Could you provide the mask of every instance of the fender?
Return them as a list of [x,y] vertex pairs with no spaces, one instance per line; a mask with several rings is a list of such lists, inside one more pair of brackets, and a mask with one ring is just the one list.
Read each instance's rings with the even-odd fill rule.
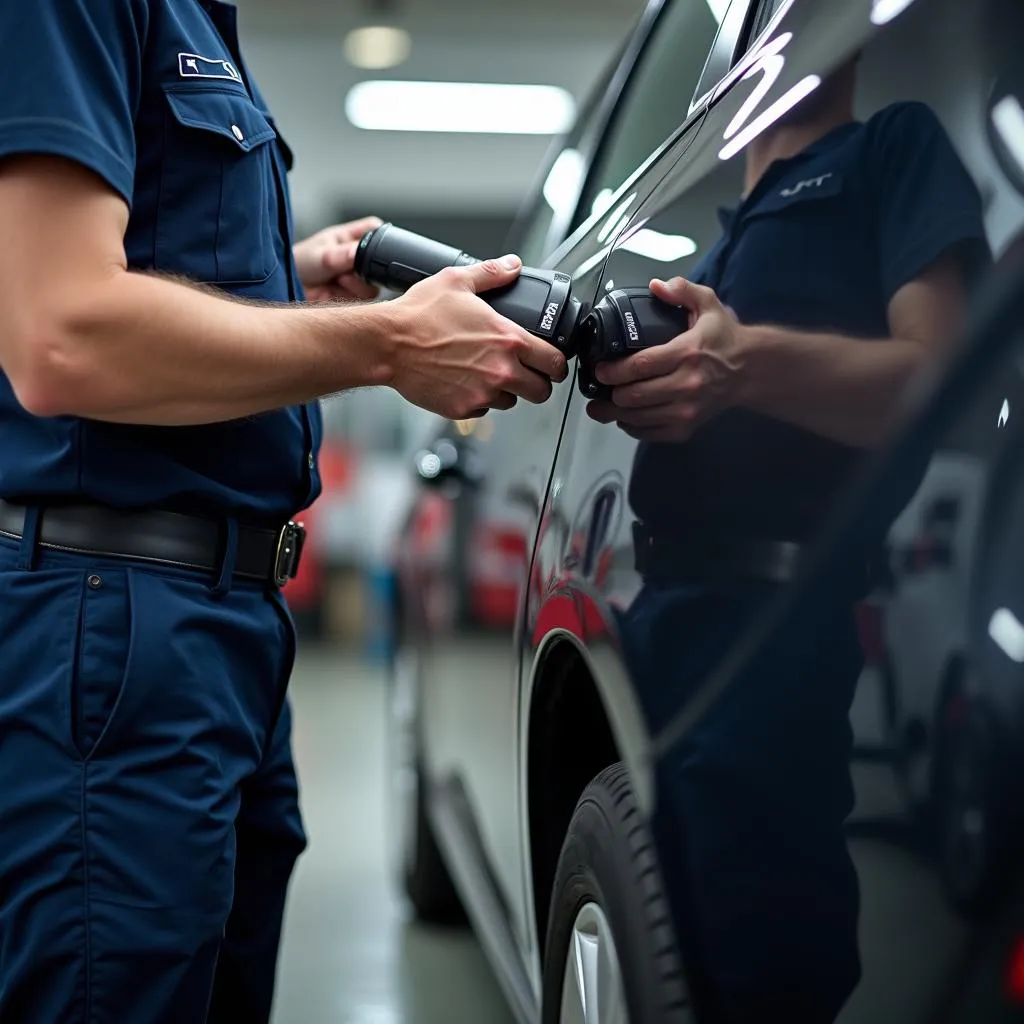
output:
[[[547,659],[559,643],[571,643],[587,668],[597,690],[618,749],[630,774],[641,811],[648,819],[654,812],[655,796],[651,737],[616,638],[616,627],[611,609],[577,581],[562,579],[550,586],[538,610],[530,638],[533,660],[524,667],[525,685],[522,690],[521,721],[528,722],[535,690],[542,677]],[[528,737],[524,728],[520,738],[520,767],[522,792],[526,787]]]

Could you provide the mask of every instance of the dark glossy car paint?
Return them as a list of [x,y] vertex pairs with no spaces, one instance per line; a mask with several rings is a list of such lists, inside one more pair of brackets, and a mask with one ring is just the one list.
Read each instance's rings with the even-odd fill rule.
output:
[[[652,704],[650,680],[630,650],[629,613],[647,586],[638,571],[631,489],[638,444],[619,429],[587,418],[585,391],[592,369],[582,359],[548,404],[490,416],[486,428],[452,425],[455,457],[425,488],[423,509],[462,501],[464,523],[446,557],[426,559],[415,530],[408,530],[398,554],[402,642],[395,682],[396,730],[414,733],[412,764],[422,777],[423,818],[520,1020],[540,1020],[545,952],[560,851],[581,793],[609,765],[624,765],[636,802],[655,835],[670,803],[659,790],[661,771],[766,645],[807,620],[837,590],[843,554],[878,516],[887,526],[884,567],[856,610],[864,663],[849,709],[855,803],[845,828],[859,893],[859,979],[838,1015],[842,1022],[995,1022],[1024,1019],[1024,911],[1019,882],[1024,736],[1024,301],[1024,252],[1016,241],[1024,230],[1024,16],[1018,0],[862,0],[732,1],[715,32],[704,0],[655,0],[574,134],[557,146],[515,237],[524,258],[569,272],[577,297],[590,304],[612,287],[633,287],[694,269],[722,233],[715,210],[737,203],[743,176],[743,135],[756,139],[810,79],[826,79],[859,51],[857,113],[862,120],[893,104],[915,100],[933,111],[981,194],[992,265],[977,281],[962,343],[919,392],[906,420],[877,450],[865,455],[805,543],[805,570],[753,617],[706,679],[685,681],[686,700]],[[502,536],[504,589],[487,614],[464,577],[472,535]],[[651,1020],[718,1020],[701,1008],[699,967],[682,956],[694,999]],[[465,614],[438,614],[428,595],[460,587]],[[666,502],[689,500],[688,479],[665,476]],[[649,640],[686,658],[684,633]],[[670,882],[681,866],[662,847],[659,870]],[[792,985],[814,964],[789,964]]]

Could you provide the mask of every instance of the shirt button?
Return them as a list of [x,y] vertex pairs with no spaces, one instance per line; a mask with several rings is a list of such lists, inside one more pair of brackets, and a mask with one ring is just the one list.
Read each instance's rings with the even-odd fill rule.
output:
[[236,125],[232,125],[231,130],[235,136],[238,141],[244,141],[245,136],[241,129]]
[[307,460],[308,467],[312,470],[315,466],[315,460],[314,455],[311,451],[308,455]]

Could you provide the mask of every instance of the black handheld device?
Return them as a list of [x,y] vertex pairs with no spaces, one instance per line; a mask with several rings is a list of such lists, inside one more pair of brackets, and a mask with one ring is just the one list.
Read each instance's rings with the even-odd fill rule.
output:
[[[646,288],[621,289],[610,292],[588,311],[572,293],[571,277],[556,271],[524,267],[513,285],[483,293],[480,297],[501,314],[536,336],[552,343],[569,357],[579,356],[578,386],[587,398],[603,397],[609,391],[597,381],[594,373],[597,363],[623,358],[639,350],[664,343],[688,329],[689,312],[662,302]],[[448,267],[472,265],[480,260],[458,249],[386,223],[366,234],[359,243],[354,270],[362,279],[381,288],[401,292]]]
[[580,355],[579,388],[587,398],[608,397],[610,389],[598,382],[594,374],[597,364],[624,358],[644,349],[664,344],[689,329],[689,309],[669,305],[656,297],[647,288],[616,289],[606,294],[580,322],[574,344]]
[[[454,248],[386,223],[366,234],[359,243],[354,272],[363,279],[379,287],[401,292],[448,267],[467,266],[480,262],[477,258]],[[514,284],[483,293],[480,297],[499,313],[538,337],[550,342],[567,354],[580,317],[581,305],[572,295],[571,277],[556,271],[524,267]]]

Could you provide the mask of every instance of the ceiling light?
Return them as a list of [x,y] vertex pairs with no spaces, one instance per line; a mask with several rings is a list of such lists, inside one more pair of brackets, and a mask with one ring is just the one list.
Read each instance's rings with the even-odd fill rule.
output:
[[590,216],[594,217],[599,216],[609,209],[615,193],[613,189],[609,188],[603,188],[595,197],[593,202]]
[[729,160],[743,149],[755,138],[805,98],[821,84],[821,78],[815,74],[804,78],[767,109],[726,145],[719,154],[720,160]]
[[873,0],[870,22],[878,26],[884,25],[894,19],[912,4],[914,0]]
[[1023,170],[1024,168],[1024,109],[1014,95],[1007,95],[994,106],[991,113],[992,121],[1007,149]]
[[570,128],[575,118],[575,101],[566,90],[551,86],[445,82],[367,81],[354,86],[346,98],[346,113],[353,126],[367,130],[501,134],[558,135]]
[[1000,608],[993,615],[989,624],[989,634],[991,638],[1010,659],[1019,663],[1024,663],[1024,627],[1010,609]]
[[557,213],[570,208],[576,203],[580,187],[585,175],[585,164],[582,154],[576,149],[568,148],[561,152],[552,166],[543,186],[543,195],[549,206]]
[[693,255],[698,247],[694,240],[686,236],[662,233],[652,229],[643,228],[622,242],[620,248],[645,258],[661,262],[670,263]]
[[408,32],[402,29],[380,26],[372,26],[354,30],[347,35],[344,44],[344,49],[347,60],[357,68],[378,70],[396,67],[407,60],[411,51],[411,38]]

